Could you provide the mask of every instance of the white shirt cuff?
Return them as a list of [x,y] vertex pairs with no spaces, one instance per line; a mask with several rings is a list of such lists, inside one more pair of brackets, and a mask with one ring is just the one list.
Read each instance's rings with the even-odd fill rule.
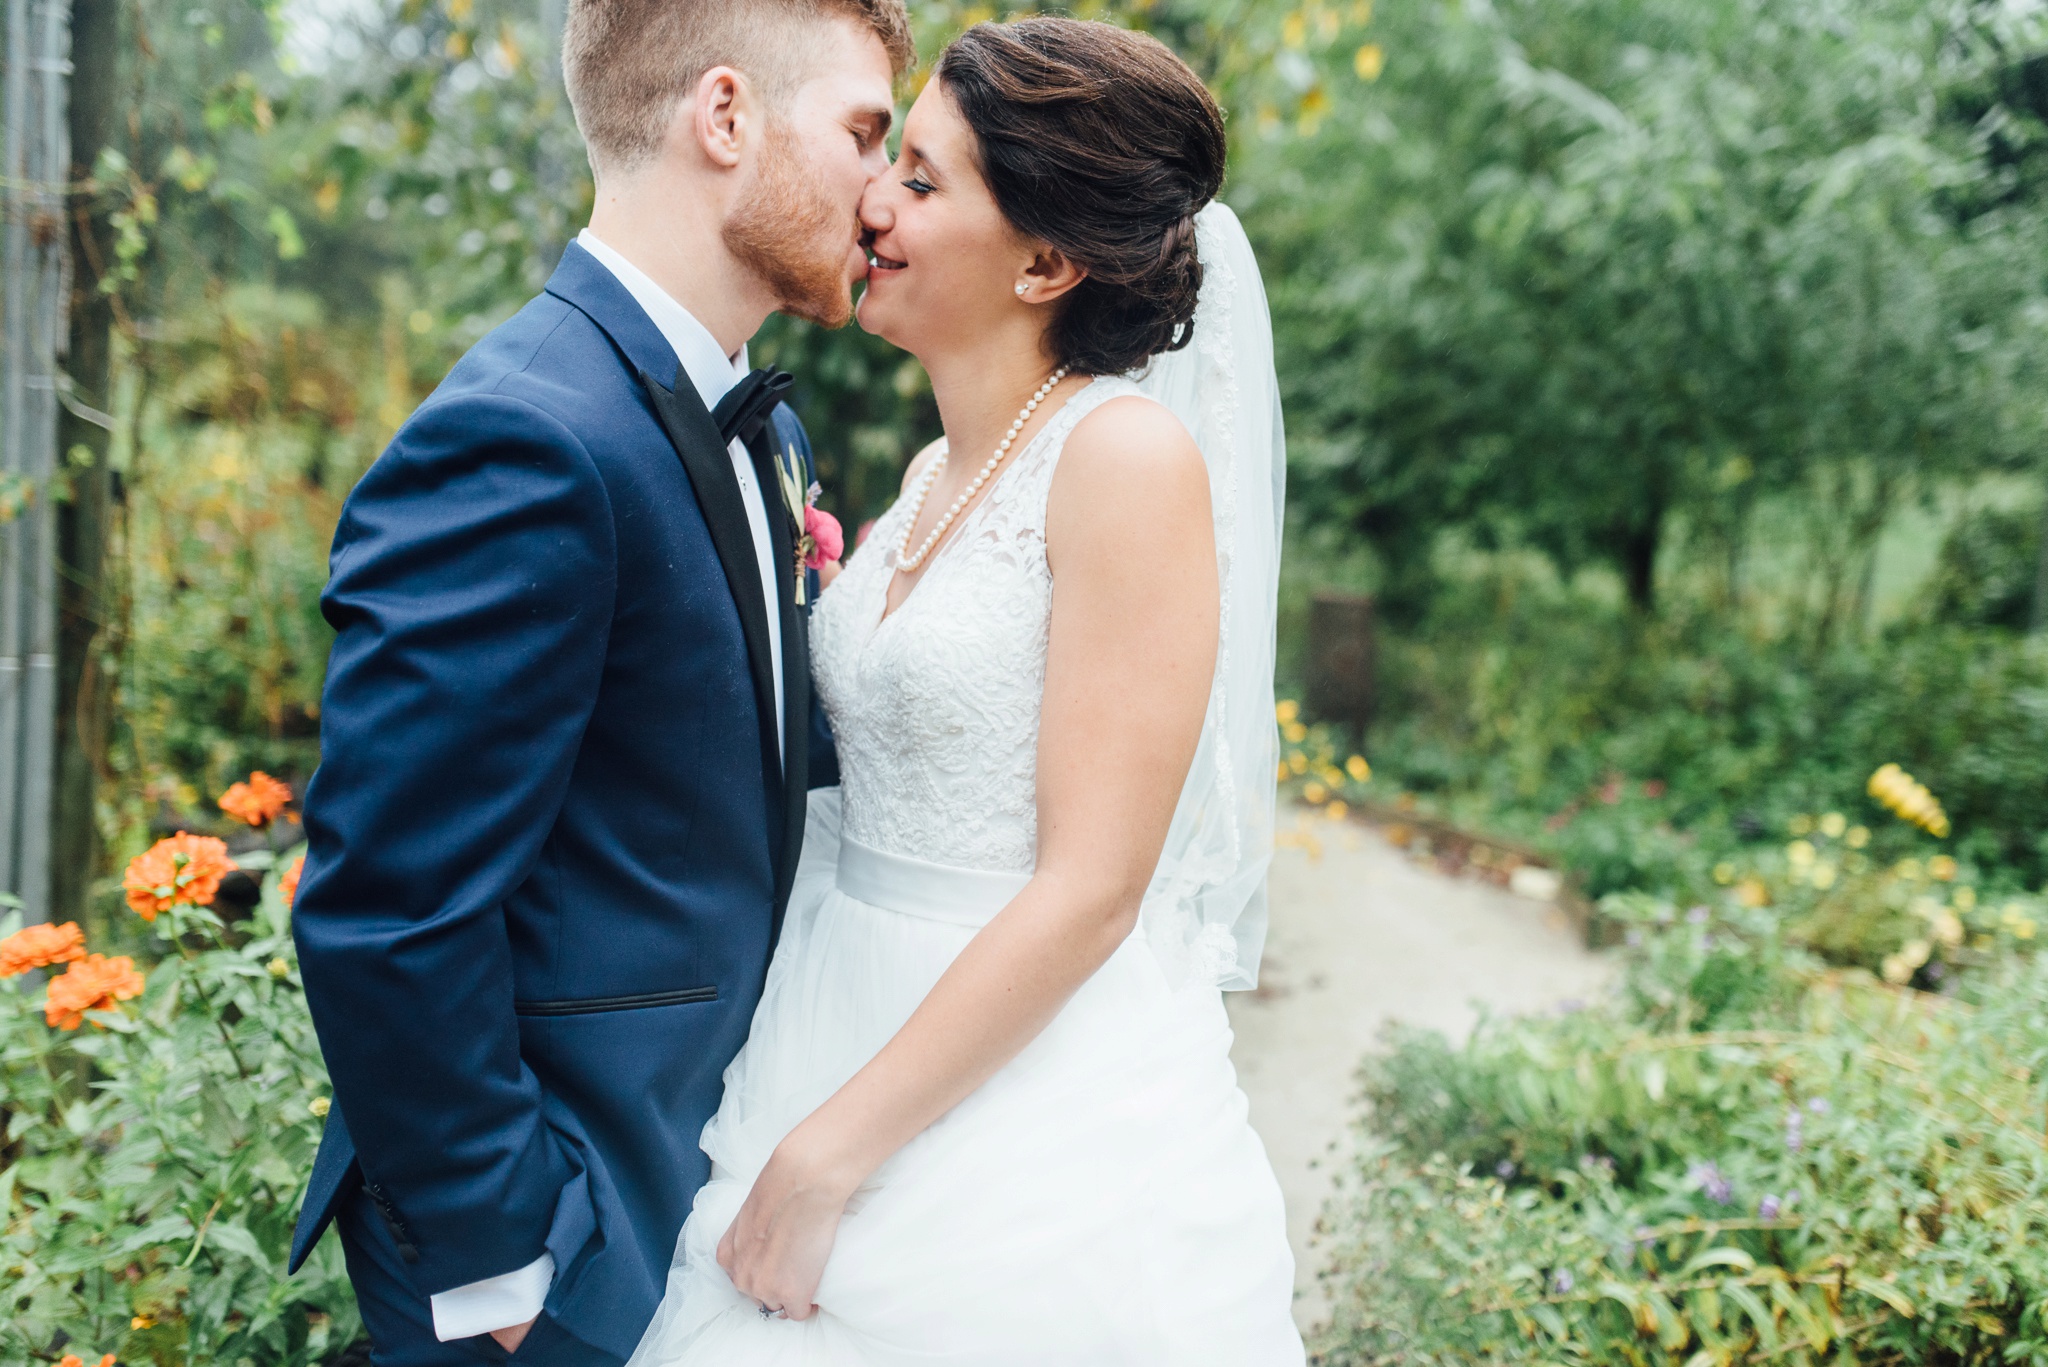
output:
[[443,1342],[464,1339],[525,1323],[539,1316],[556,1271],[553,1256],[545,1251],[538,1259],[523,1268],[430,1296],[430,1302],[436,1338]]

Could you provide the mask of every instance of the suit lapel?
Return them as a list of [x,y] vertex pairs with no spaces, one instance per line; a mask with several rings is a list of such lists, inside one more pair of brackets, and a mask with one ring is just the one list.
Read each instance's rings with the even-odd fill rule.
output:
[[[752,533],[728,451],[696,391],[679,370],[675,389],[664,388],[642,369],[640,379],[689,476],[738,611],[751,669],[761,723],[764,773],[769,776],[771,812],[775,805],[775,788],[783,779],[775,728],[775,698],[767,614]],[[791,639],[786,629],[783,636],[786,648]]]
[[801,849],[807,805],[810,696],[806,619],[794,604],[796,530],[782,492],[775,447],[775,423],[765,423],[748,449],[765,498],[771,528],[771,552],[778,589],[776,606],[781,630],[784,695],[783,743],[784,849],[777,865],[776,926],[778,933]]

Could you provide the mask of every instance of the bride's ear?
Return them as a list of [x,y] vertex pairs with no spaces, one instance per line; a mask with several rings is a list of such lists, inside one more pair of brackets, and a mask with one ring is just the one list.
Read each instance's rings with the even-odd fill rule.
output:
[[1057,299],[1078,285],[1087,275],[1087,269],[1053,247],[1042,245],[1019,279],[1018,297],[1028,304],[1044,304]]

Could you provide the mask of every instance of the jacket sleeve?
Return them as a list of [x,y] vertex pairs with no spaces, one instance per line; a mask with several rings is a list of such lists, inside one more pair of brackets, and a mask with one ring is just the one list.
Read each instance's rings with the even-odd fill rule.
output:
[[[807,788],[813,789],[838,786],[840,778],[835,742],[821,700],[813,686],[810,704]],[[773,418],[779,439],[794,447],[802,462],[809,482],[816,482],[815,458],[805,428],[792,410],[785,404],[774,409]],[[819,590],[817,571],[806,569],[808,599],[814,606]]]
[[574,435],[549,416],[514,399],[487,395],[428,401],[352,493],[339,527],[322,611],[337,632],[322,704],[322,762],[305,799],[309,855],[293,918],[307,996],[366,1184],[416,1256],[409,1269],[419,1292],[432,1294],[526,1267],[542,1254],[572,1162],[548,1133],[536,1080],[521,1060],[505,899],[530,876],[556,819],[602,676],[617,573],[612,516],[599,473]]

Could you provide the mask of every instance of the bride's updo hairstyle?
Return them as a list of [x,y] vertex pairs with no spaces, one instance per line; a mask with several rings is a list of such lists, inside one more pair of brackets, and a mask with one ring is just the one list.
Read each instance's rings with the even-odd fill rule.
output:
[[1217,195],[1225,175],[1226,143],[1222,111],[1197,76],[1160,41],[1101,22],[1039,17],[973,26],[944,52],[936,75],[976,136],[982,175],[1003,215],[1022,235],[1045,242],[1085,268],[1088,276],[1063,298],[1047,339],[1056,362],[1088,374],[1119,374],[1188,343],[1203,271],[1196,250],[1195,215]]

